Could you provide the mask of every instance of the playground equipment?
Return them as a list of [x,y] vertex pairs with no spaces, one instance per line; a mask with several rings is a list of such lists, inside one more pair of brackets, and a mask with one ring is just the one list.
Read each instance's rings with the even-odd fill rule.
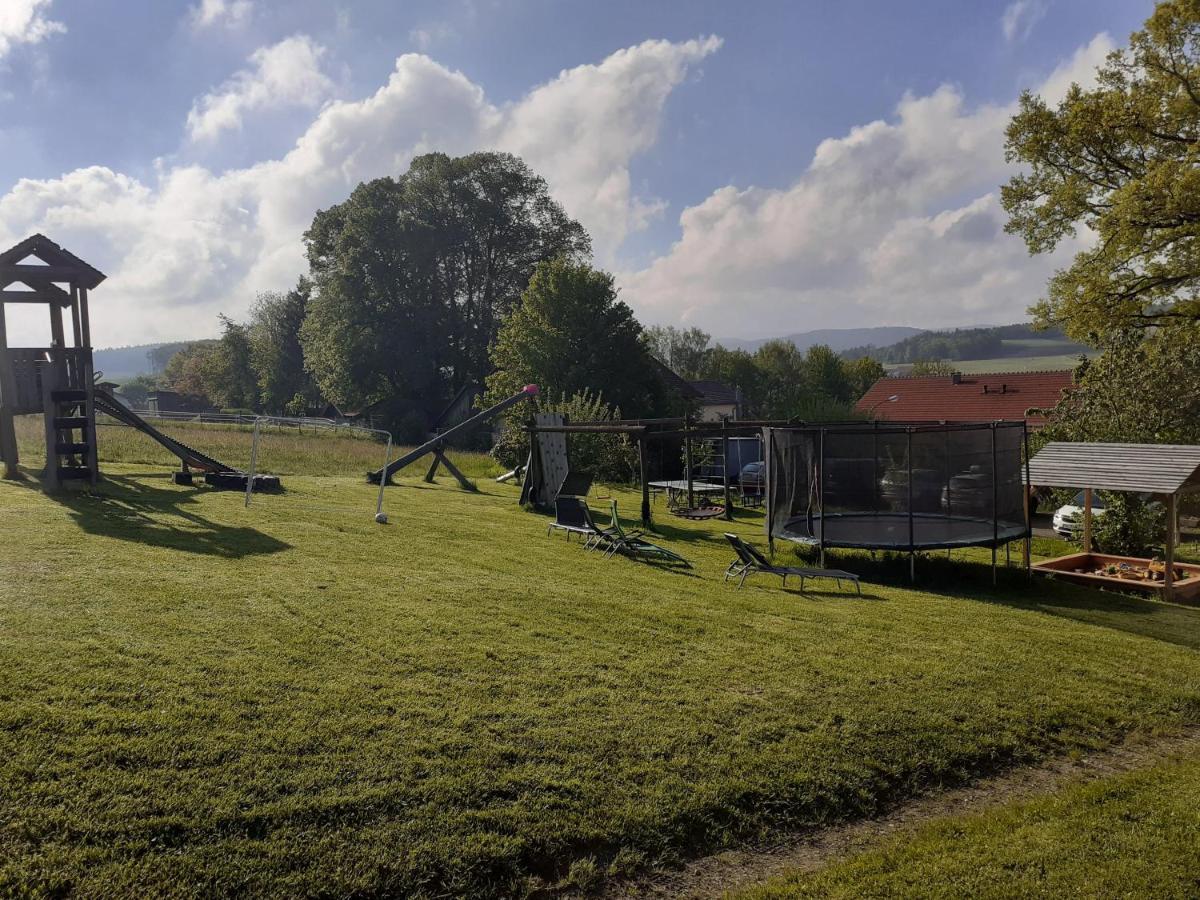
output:
[[474,491],[476,487],[450,461],[445,454],[445,448],[452,438],[466,433],[490,421],[502,412],[522,401],[531,400],[539,394],[539,386],[530,384],[524,387],[519,393],[499,402],[440,434],[369,475],[368,479],[371,484],[390,483],[394,474],[424,456],[433,455],[433,461],[424,478],[425,482],[432,482],[440,465],[444,466],[465,490]]
[[1022,461],[1027,455],[1025,421],[948,424],[882,424],[877,421],[765,428],[767,498],[766,525],[769,541],[785,540],[817,548],[823,559],[825,548],[854,548],[908,552],[912,573],[917,551],[978,546],[991,548],[994,574],[998,548],[1030,537],[1022,483]]
[[[46,489],[59,488],[64,482],[79,481],[95,484],[99,476],[96,440],[96,415],[98,411],[149,436],[181,460],[182,467],[175,482],[191,484],[191,468],[204,472],[207,483],[220,487],[245,487],[247,475],[160,432],[95,385],[87,294],[106,279],[105,275],[39,233],[0,254],[0,454],[6,478],[18,478],[18,456],[14,420],[15,415],[43,413],[45,419],[46,465],[43,478]],[[9,348],[3,307],[8,303],[39,303],[48,305],[51,325],[51,346],[47,348]],[[66,343],[63,309],[71,310],[71,346]],[[259,489],[278,487],[278,478],[260,475]]]

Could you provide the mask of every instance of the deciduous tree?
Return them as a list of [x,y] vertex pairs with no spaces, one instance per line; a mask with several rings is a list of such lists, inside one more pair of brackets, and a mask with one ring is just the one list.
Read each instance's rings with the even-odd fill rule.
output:
[[1111,53],[1090,90],[1074,85],[1056,107],[1027,92],[1007,130],[1007,158],[1027,166],[1002,189],[1002,202],[1011,217],[1006,229],[1023,237],[1032,253],[1048,252],[1082,229],[1095,234],[1095,242],[1049,282],[1048,295],[1032,310],[1040,323],[1061,325],[1070,336],[1097,344],[1130,327],[1144,328],[1200,321],[1200,0],[1170,0],[1160,3],[1142,30],[1132,35],[1128,47]]

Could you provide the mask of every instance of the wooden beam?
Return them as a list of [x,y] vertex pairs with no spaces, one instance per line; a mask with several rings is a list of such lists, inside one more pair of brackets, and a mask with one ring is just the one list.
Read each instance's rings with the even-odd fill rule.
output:
[[1091,488],[1084,488],[1084,495],[1083,526],[1083,551],[1090,554],[1092,550],[1092,499],[1093,493]]
[[[51,294],[39,289],[40,290],[28,291],[0,290],[0,302],[11,303],[41,303],[59,306],[66,305],[61,297]],[[62,292],[68,304],[70,296]]]
[[86,288],[79,288],[80,330],[82,342],[81,346],[91,348],[90,329],[90,324],[88,308],[88,293]]
[[82,338],[80,328],[80,315],[78,297],[78,288],[72,286],[70,296],[70,302],[72,313],[73,346],[78,348],[82,346]]
[[15,382],[11,356],[7,348],[6,327],[3,304],[0,302],[0,459],[3,463],[3,478],[14,479],[19,477],[18,464],[18,452],[14,426]]
[[50,281],[68,283],[73,281],[80,273],[78,269],[72,266],[52,265],[13,264],[0,266],[0,280],[9,279],[21,280],[26,277],[32,277],[44,281]]
[[1174,560],[1176,522],[1177,514],[1175,494],[1165,496],[1166,506],[1166,535],[1164,559],[1165,569],[1164,573],[1163,600],[1173,600],[1174,588],[1173,568]]

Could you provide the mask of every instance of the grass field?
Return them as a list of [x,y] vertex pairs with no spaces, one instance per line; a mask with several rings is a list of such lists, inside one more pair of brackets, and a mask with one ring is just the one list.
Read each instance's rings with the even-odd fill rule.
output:
[[1191,754],[1131,773],[1065,788],[1047,797],[972,816],[947,818],[896,838],[880,849],[856,855],[811,874],[785,876],[766,886],[739,895],[740,900],[797,900],[801,898],[845,898],[927,896],[1060,898],[1065,896],[1184,898],[1196,897],[1200,882],[1200,756]]
[[[728,523],[675,523],[658,507],[662,541],[694,562],[691,571],[602,557],[545,534],[546,518],[517,507],[516,488],[481,478],[479,494],[409,477],[387,492],[388,526],[373,523],[374,491],[359,475],[286,477],[284,494],[260,496],[249,509],[237,494],[173,486],[166,464],[107,440],[106,481],[95,494],[43,495],[32,481],[0,486],[0,894],[379,896],[510,895],[582,885],[792,828],[869,814],[929,786],[956,783],[1044,756],[1200,722],[1200,612],[1025,578],[1013,569],[993,588],[981,553],[923,560],[915,589],[899,580],[903,562],[844,556],[836,561],[865,574],[864,597],[823,589],[803,595],[763,580],[738,591],[720,581],[730,554],[720,535]],[[741,511],[731,529],[760,542],[761,514]],[[634,513],[636,496],[618,491],[622,511]],[[490,461],[464,457],[481,475]]]
[[[284,476],[299,474],[336,476],[359,475],[382,467],[386,445],[373,435],[345,430],[333,431],[316,427],[306,429],[263,427],[260,436],[257,469]],[[253,426],[205,424],[154,420],[150,423],[160,431],[234,468],[245,469],[249,466],[253,439]],[[178,467],[178,459],[155,441],[138,431],[101,416],[98,422],[99,454],[102,462]],[[16,421],[19,454],[23,463],[37,468],[44,464],[45,446],[43,418],[39,415],[18,417]],[[498,467],[487,454],[451,451],[451,459],[470,478],[498,473]],[[429,465],[427,460],[404,470],[401,474],[415,474]],[[394,447],[391,456],[397,458],[408,447]]]

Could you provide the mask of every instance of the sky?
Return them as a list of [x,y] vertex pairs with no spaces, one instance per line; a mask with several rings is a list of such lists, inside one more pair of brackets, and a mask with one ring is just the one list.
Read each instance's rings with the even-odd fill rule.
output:
[[[1089,83],[1098,64],[1150,15],[1150,0],[914,0],[907,2],[579,0],[0,0],[0,248],[40,231],[110,276],[92,295],[92,338],[97,347],[212,336],[220,314],[243,318],[261,290],[287,290],[305,270],[302,235],[316,211],[341,202],[360,181],[402,173],[419,153],[515,152],[546,179],[554,196],[592,235],[596,264],[614,273],[622,296],[643,323],[697,326],[716,336],[753,338],[821,328],[902,325],[935,328],[1023,321],[1051,274],[1090,240],[1084,233],[1051,254],[1030,258],[1021,239],[1004,233],[998,188],[1017,170],[1003,158],[1004,128],[1023,89],[1057,100],[1072,82]],[[42,347],[49,338],[43,310],[9,304],[10,344]]]

